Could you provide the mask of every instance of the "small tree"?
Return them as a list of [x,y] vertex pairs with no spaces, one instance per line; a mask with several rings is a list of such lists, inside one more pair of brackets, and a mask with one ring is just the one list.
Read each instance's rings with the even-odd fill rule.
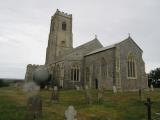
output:
[[0,80],[0,87],[6,87],[10,85],[6,82],[4,82],[1,78]]
[[156,69],[150,71],[149,76],[149,83],[151,83],[155,85],[157,84],[157,80],[160,79],[160,68],[156,68]]

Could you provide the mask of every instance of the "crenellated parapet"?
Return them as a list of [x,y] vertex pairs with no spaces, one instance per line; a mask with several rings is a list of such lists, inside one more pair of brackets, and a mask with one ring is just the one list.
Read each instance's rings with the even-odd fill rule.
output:
[[55,14],[56,15],[60,15],[68,18],[72,18],[72,14],[64,13],[66,12],[59,11],[59,10],[58,8]]
[[25,81],[29,82],[27,81],[32,81],[33,79],[33,74],[34,70],[38,68],[39,67],[43,66],[45,65],[40,65],[32,64],[28,64],[26,69],[25,80]]

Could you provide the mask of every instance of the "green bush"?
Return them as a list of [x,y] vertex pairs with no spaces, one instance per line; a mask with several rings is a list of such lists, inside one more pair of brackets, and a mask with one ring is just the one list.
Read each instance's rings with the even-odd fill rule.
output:
[[0,80],[0,87],[5,87],[9,86],[9,83],[5,82],[1,79]]

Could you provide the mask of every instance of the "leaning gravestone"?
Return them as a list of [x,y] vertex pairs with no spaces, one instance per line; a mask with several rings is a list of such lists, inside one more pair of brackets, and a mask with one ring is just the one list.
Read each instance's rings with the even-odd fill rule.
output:
[[77,112],[74,108],[73,106],[69,106],[67,110],[66,109],[65,114],[66,120],[78,120],[76,119],[77,113]]
[[92,100],[90,90],[86,84],[85,89],[85,97],[87,104],[91,104],[92,102],[92,101],[91,98]]
[[113,93],[117,93],[117,89],[116,86],[113,86]]
[[59,100],[58,87],[56,86],[54,86],[53,91],[51,96],[51,100],[53,103],[57,103]]
[[33,96],[29,98],[27,102],[27,117],[26,115],[27,120],[39,120],[41,118],[42,114],[42,100],[40,96]]

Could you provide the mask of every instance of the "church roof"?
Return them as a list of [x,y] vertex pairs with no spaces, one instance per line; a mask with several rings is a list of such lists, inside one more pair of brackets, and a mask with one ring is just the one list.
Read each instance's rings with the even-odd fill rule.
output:
[[76,50],[88,47],[89,46],[94,43],[98,43],[99,44],[103,47],[103,45],[99,42],[100,41],[96,38],[92,40],[79,46],[73,49]]
[[116,44],[112,44],[112,45],[104,47],[101,48],[93,51],[85,55],[86,56],[100,52],[106,50],[110,49],[115,47]]
[[122,41],[116,44],[119,44],[127,40],[131,40],[139,49],[142,53],[143,51],[138,45],[130,36],[129,34],[128,38],[127,38]]
[[104,47],[103,47],[99,49],[97,49],[91,52],[86,54],[85,56],[86,56],[97,53],[103,51],[113,48],[115,48],[117,44],[119,44],[127,40],[132,40],[135,45],[142,51],[142,50],[130,36],[129,37],[120,42],[114,44]]

